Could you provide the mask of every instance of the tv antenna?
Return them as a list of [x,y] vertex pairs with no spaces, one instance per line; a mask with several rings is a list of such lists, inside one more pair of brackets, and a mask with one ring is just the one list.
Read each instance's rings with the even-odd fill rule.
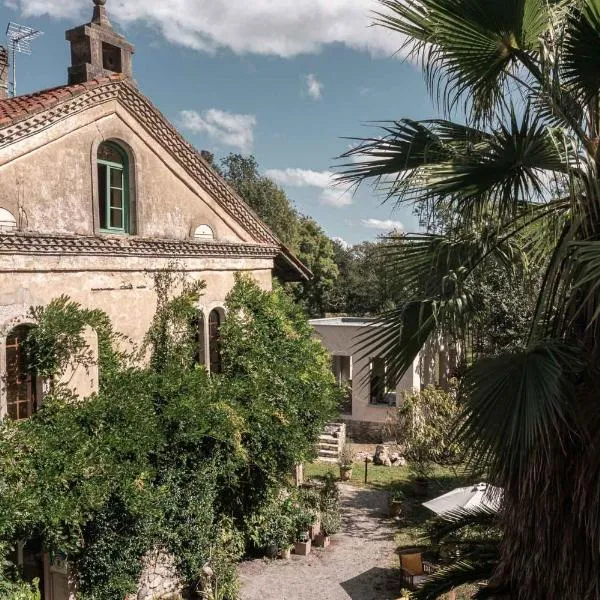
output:
[[12,62],[12,66],[13,70],[11,92],[12,97],[17,96],[16,60],[16,54],[32,55],[32,51],[31,42],[35,39],[43,35],[43,32],[24,25],[20,25],[11,21],[8,25],[6,32],[8,43],[8,48]]

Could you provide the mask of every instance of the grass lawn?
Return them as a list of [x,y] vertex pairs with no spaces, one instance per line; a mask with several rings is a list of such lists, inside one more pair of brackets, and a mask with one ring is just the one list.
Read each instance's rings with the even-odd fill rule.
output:
[[[349,484],[361,487],[367,486],[390,491],[398,489],[404,493],[403,514],[398,520],[398,529],[395,539],[399,547],[419,546],[423,542],[424,534],[424,524],[434,515],[429,510],[422,506],[423,502],[445,493],[457,487],[465,486],[473,482],[459,472],[447,468],[437,467],[429,485],[427,497],[423,498],[416,497],[414,485],[410,478],[410,471],[408,467],[394,467],[376,466],[371,463],[368,464],[367,482],[365,485],[365,463],[356,463],[353,468],[352,477]],[[331,463],[316,462],[305,465],[305,479],[313,478],[318,479],[330,473],[339,478],[339,468],[337,464]],[[457,600],[466,600],[470,599],[475,590],[469,586],[455,590]]]

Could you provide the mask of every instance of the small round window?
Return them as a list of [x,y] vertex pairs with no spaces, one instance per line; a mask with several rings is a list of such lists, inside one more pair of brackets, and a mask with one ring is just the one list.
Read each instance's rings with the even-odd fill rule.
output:
[[214,241],[214,233],[210,226],[206,225],[199,225],[195,230],[193,236],[195,240],[202,241]]

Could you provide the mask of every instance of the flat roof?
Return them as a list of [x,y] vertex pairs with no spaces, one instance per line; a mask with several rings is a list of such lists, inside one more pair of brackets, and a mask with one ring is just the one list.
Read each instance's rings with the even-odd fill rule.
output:
[[308,322],[313,326],[334,326],[357,327],[373,324],[375,320],[371,318],[351,317],[332,317],[328,318],[313,319]]

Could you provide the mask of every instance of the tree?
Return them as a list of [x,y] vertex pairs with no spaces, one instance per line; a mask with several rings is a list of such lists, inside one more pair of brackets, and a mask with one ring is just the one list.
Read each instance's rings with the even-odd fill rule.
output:
[[[379,24],[403,35],[408,48],[422,65],[430,90],[445,114],[434,121],[405,119],[390,123],[347,153],[344,179],[357,184],[373,179],[390,200],[421,206],[428,215],[449,209],[453,226],[444,232],[409,236],[410,250],[399,255],[394,265],[398,278],[415,284],[415,294],[390,314],[377,335],[397,376],[405,370],[434,330],[442,328],[466,340],[477,314],[471,284],[491,262],[511,276],[529,268],[542,272],[525,348],[474,362],[463,378],[460,393],[465,418],[458,434],[472,451],[472,461],[488,469],[491,480],[504,488],[500,560],[486,592],[491,597],[600,599],[600,578],[596,569],[600,556],[600,497],[598,493],[600,416],[596,403],[600,349],[600,182],[598,174],[600,163],[600,6],[596,0],[477,0],[380,0]],[[450,120],[458,107],[467,115],[465,123]]]
[[334,308],[334,291],[338,280],[339,272],[336,264],[333,243],[314,220],[303,216],[299,221],[297,236],[294,246],[298,257],[313,272],[313,278],[308,282],[292,285],[292,293],[294,297],[305,309],[311,317],[322,317]]
[[270,178],[260,175],[256,158],[231,153],[221,162],[225,178],[257,214],[273,231],[282,242],[296,253],[300,259],[313,272],[313,278],[309,281],[286,287],[311,317],[323,316],[334,308],[332,294],[338,275],[338,270],[334,260],[333,243],[314,220],[297,212],[283,190]]
[[[328,353],[314,337],[303,313],[279,287],[267,293],[248,277],[239,277],[226,302],[227,316],[220,330],[224,373],[209,375],[197,361],[198,302],[204,283],[188,282],[183,275],[168,271],[156,274],[157,310],[144,347],[128,354],[116,349],[125,340],[113,331],[109,317],[100,311],[85,309],[64,296],[32,311],[31,345],[36,349],[34,371],[46,381],[60,379],[68,365],[90,365],[90,353],[83,327],[92,325],[98,332],[100,391],[85,399],[76,398],[65,384],[55,383],[37,412],[25,421],[0,420],[0,598],[36,599],[26,586],[3,584],[3,578],[12,576],[5,564],[6,552],[16,540],[38,539],[48,553],[68,555],[81,599],[123,598],[136,589],[144,557],[158,548],[172,554],[181,581],[211,598],[229,600],[238,596],[235,563],[241,557],[247,538],[247,522],[268,497],[276,497],[287,484],[293,465],[316,456],[316,441],[326,422],[335,415],[340,393],[332,375]],[[202,582],[209,564],[219,584],[219,595],[211,596]]]
[[226,180],[246,202],[271,229],[282,242],[289,247],[293,246],[297,237],[298,219],[297,212],[283,190],[271,179],[260,174],[258,164],[254,156],[246,157],[240,154],[231,153],[221,161],[222,172]]
[[376,316],[394,307],[401,299],[404,293],[403,287],[390,272],[389,264],[386,260],[386,250],[390,243],[390,240],[382,239],[375,242],[364,242],[344,249],[339,242],[334,242],[335,260],[338,266],[340,276],[332,294],[332,303],[335,311],[357,316]]

